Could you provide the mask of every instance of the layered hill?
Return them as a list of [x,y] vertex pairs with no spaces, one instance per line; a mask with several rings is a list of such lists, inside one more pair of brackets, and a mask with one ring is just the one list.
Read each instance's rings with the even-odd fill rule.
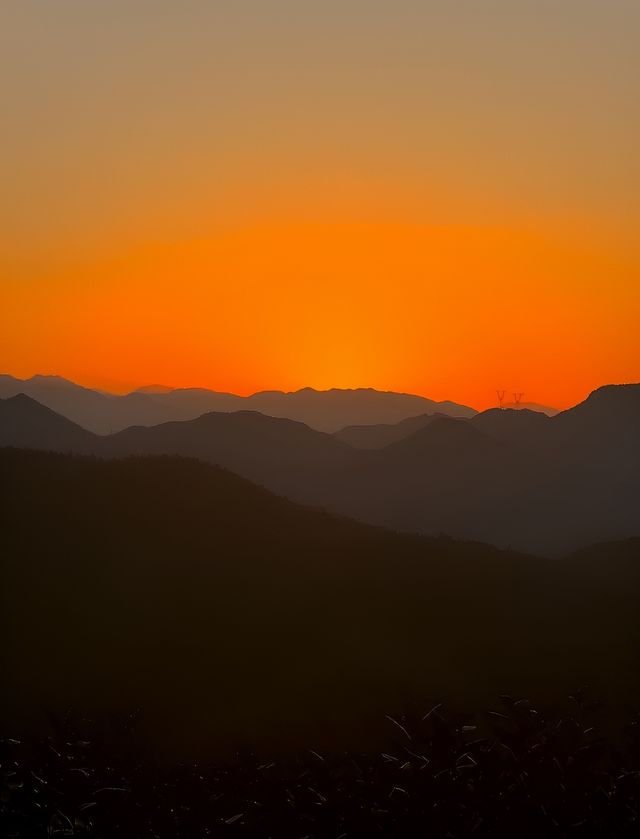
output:
[[32,448],[62,452],[89,453],[95,451],[98,443],[96,436],[52,410],[21,393],[8,399],[0,399],[0,447]]
[[303,423],[264,415],[254,411],[239,411],[230,413],[208,413],[190,421],[167,423],[149,428],[133,427],[98,442],[97,452],[108,456],[169,454],[198,458],[227,468],[278,493],[299,501],[315,504],[324,504],[350,471],[358,472],[358,453],[346,444],[325,433],[313,430]]
[[328,432],[336,431],[349,425],[364,424],[394,423],[419,414],[430,413],[442,413],[449,416],[470,417],[476,413],[474,409],[448,401],[437,402],[423,397],[410,394],[378,391],[370,388],[350,389],[335,389],[319,391],[309,387],[292,393],[270,392],[257,393],[248,398],[248,407],[273,416],[288,417],[305,423],[316,429]]
[[[558,554],[596,542],[635,536],[640,532],[640,385],[626,385],[596,390],[585,402],[552,418],[532,411],[490,410],[466,420],[439,416],[422,423],[422,428],[381,448],[356,448],[337,436],[316,431],[301,423],[252,412],[210,413],[192,421],[165,423],[151,428],[135,427],[104,438],[77,433],[74,444],[68,428],[63,433],[50,426],[51,416],[39,405],[21,396],[26,426],[35,427],[35,413],[43,425],[41,441],[32,433],[28,445],[62,451],[90,452],[107,457],[139,454],[192,456],[221,465],[282,495],[364,521],[401,530],[448,535],[549,555]],[[5,444],[25,445],[14,420],[1,433]]]
[[8,398],[22,393],[84,428],[98,434],[109,434],[135,424],[152,425],[178,417],[168,414],[168,407],[157,404],[151,396],[143,393],[133,393],[123,396],[116,396],[81,386],[58,376],[42,376],[38,375],[24,381],[7,375],[0,375],[0,398]]
[[83,387],[57,376],[35,376],[26,381],[3,374],[0,378],[0,399],[23,393],[98,435],[114,433],[132,425],[148,426],[168,421],[193,419],[207,412],[224,412],[252,410],[268,415],[302,422],[317,430],[332,432],[351,424],[395,423],[417,414],[438,412],[453,416],[474,416],[475,410],[452,402],[438,402],[415,395],[366,389],[317,391],[309,387],[294,392],[264,391],[246,397],[199,388],[173,389],[160,385],[147,386],[124,396],[113,395]]
[[349,425],[333,433],[335,437],[358,449],[379,449],[410,436],[417,431],[427,426],[435,419],[446,415],[439,413],[434,413],[409,417],[397,423],[386,423],[370,425]]
[[559,553],[595,542],[637,535],[640,528],[640,386],[634,385],[601,388],[576,407],[550,418],[532,411],[490,410],[467,421],[442,419],[379,452],[376,486],[387,488],[366,512],[366,516],[394,527],[446,533],[545,554]]

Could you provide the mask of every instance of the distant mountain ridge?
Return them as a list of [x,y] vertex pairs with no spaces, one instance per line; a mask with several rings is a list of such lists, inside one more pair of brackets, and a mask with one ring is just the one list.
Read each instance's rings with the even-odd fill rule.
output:
[[333,432],[350,425],[363,424],[396,423],[416,415],[437,412],[452,416],[471,417],[477,412],[472,408],[449,401],[438,402],[416,395],[365,389],[333,389],[321,392],[308,387],[294,392],[262,391],[246,397],[199,388],[173,389],[160,385],[143,387],[123,396],[108,394],[80,386],[61,377],[37,375],[25,381],[6,375],[0,375],[0,398],[8,398],[22,392],[96,434],[110,434],[134,425],[152,426],[163,422],[193,419],[210,411],[223,412],[254,410],[267,415],[300,421],[319,431]]
[[134,390],[133,393],[154,394],[159,394],[171,392],[173,388],[163,385],[154,384],[156,385],[151,385],[140,387]]
[[6,398],[23,393],[88,430],[98,434],[108,434],[134,424],[153,425],[167,420],[167,409],[155,402],[152,397],[141,393],[132,393],[125,396],[115,396],[83,387],[58,376],[46,376],[38,375],[24,381],[8,375],[0,375],[0,398]]
[[150,428],[132,427],[107,437],[96,436],[54,414],[25,395],[0,402],[0,440],[1,444],[116,457],[131,455],[179,455],[193,457],[220,465],[291,499],[393,529],[454,536],[547,555],[558,554],[594,543],[640,535],[640,385],[604,386],[579,405],[554,417],[525,410],[490,410],[467,419],[439,416],[423,422],[420,428],[381,447],[358,448],[339,436],[317,431],[298,421],[267,416],[254,411],[211,412],[193,420],[164,423]]
[[445,415],[441,413],[434,413],[409,417],[394,424],[389,423],[372,425],[355,425],[347,426],[334,433],[335,437],[358,449],[379,449],[409,436],[429,424],[437,418]]
[[560,412],[558,409],[545,405],[533,402],[504,402],[502,406],[504,409],[523,410],[529,410],[545,414],[549,416],[554,416]]

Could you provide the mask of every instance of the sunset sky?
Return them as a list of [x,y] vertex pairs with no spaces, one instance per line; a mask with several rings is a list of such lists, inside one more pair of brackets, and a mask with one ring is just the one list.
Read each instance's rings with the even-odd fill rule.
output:
[[23,377],[46,372],[120,392],[148,383],[207,387],[246,394],[256,390],[370,386],[457,400],[481,408],[495,403],[495,388],[524,391],[526,399],[565,408],[602,383],[640,380],[640,2],[634,0],[93,0],[5,0],[0,7],[0,371]]

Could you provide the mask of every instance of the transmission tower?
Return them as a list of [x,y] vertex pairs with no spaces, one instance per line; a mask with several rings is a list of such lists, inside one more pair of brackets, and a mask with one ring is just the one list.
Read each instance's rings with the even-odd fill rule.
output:
[[515,406],[519,405],[524,394],[524,392],[516,392],[518,393],[513,393],[514,401]]
[[503,409],[503,403],[506,392],[506,390],[498,390],[496,391],[497,395],[500,409]]

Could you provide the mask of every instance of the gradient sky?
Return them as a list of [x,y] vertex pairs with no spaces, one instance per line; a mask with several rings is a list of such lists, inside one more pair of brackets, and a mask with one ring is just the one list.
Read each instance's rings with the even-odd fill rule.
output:
[[640,3],[635,0],[223,0],[4,0],[0,8],[0,370],[23,377],[54,372],[88,385],[122,391],[142,384],[197,385],[244,393],[266,388],[373,386],[459,400],[481,408],[494,403],[497,387],[526,392],[524,398],[564,408],[602,383],[640,380]]

